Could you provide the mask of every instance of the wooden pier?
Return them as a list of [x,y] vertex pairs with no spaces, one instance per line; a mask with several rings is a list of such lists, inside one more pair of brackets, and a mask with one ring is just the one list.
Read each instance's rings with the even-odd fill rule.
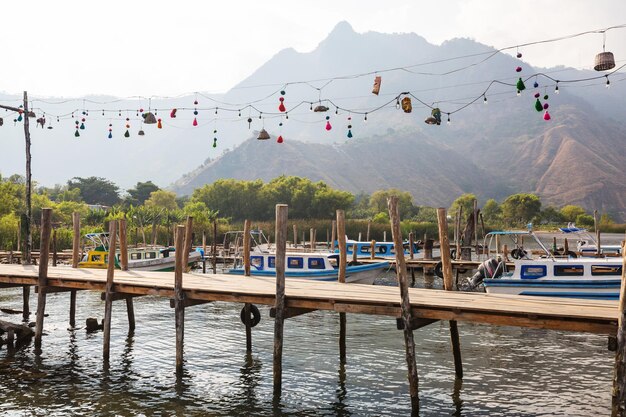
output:
[[[76,291],[86,290],[101,292],[105,305],[103,360],[109,361],[110,327],[113,302],[125,299],[130,330],[135,327],[135,319],[132,301],[134,297],[150,295],[165,298],[176,311],[176,372],[183,377],[184,310],[192,306],[217,301],[242,303],[247,313],[254,304],[271,306],[275,324],[274,341],[274,396],[281,397],[282,353],[284,320],[318,310],[334,311],[345,317],[346,313],[386,316],[393,318],[392,326],[404,331],[412,408],[412,414],[417,415],[419,407],[417,369],[413,331],[440,320],[450,321],[451,341],[456,377],[463,378],[458,322],[467,322],[593,333],[617,338],[616,379],[613,390],[614,407],[620,408],[614,415],[625,415],[626,377],[623,370],[626,345],[624,334],[623,306],[626,296],[620,302],[517,296],[452,291],[452,269],[449,256],[443,255],[444,290],[408,288],[404,256],[401,250],[397,255],[399,292],[397,287],[345,284],[340,277],[339,282],[320,282],[291,279],[286,281],[284,276],[285,246],[287,231],[287,206],[277,205],[277,252],[276,261],[277,277],[237,277],[219,274],[201,275],[183,273],[185,250],[176,250],[176,272],[143,272],[70,268],[66,266],[48,268],[49,227],[50,209],[44,209],[42,216],[42,252],[40,265],[0,265],[0,288],[24,287],[24,306],[28,308],[28,289],[36,285],[38,294],[35,336],[35,354],[41,354],[45,311],[46,293],[69,292],[69,311],[75,311]],[[178,248],[190,247],[191,218],[186,225],[177,227],[176,244]],[[396,208],[390,203],[392,230],[397,247],[402,245]],[[345,319],[339,335],[339,360],[345,363]],[[446,234],[445,210],[441,209],[440,232],[444,246],[448,245]],[[246,315],[247,351],[252,349],[249,314]],[[125,248],[125,231],[123,221],[120,225],[120,246]],[[114,243],[118,224],[112,220],[109,231]],[[337,213],[338,231],[343,227],[343,213]],[[345,269],[345,246],[340,243],[342,264]],[[108,258],[114,257],[115,246],[112,242]],[[74,318],[71,313],[70,320],[73,326]]]

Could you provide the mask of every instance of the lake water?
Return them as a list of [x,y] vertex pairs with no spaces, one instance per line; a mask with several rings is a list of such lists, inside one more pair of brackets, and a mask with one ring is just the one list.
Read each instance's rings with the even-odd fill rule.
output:
[[[32,344],[10,355],[5,346],[0,351],[0,414],[10,416],[120,415],[233,416],[398,416],[411,415],[403,337],[392,318],[352,314],[347,317],[347,365],[340,367],[338,349],[339,315],[331,312],[316,312],[286,320],[283,358],[283,391],[280,403],[272,403],[272,374],[273,324],[267,307],[260,306],[263,320],[253,330],[253,354],[247,357],[245,350],[245,329],[239,320],[241,304],[215,303],[187,308],[185,326],[185,362],[183,377],[177,378],[175,371],[175,339],[174,312],[166,299],[150,297],[135,298],[136,327],[134,334],[128,334],[124,302],[114,302],[110,364],[107,369],[102,362],[102,332],[87,334],[84,328],[85,317],[104,317],[104,305],[98,293],[78,292],[77,329],[68,329],[69,294],[48,294],[42,357],[35,358]],[[554,331],[459,323],[464,372],[463,382],[455,381],[448,322],[438,322],[414,332],[416,347],[422,416],[454,415],[459,416],[593,416],[609,414],[614,354],[608,351],[606,337]],[[21,291],[13,289],[0,290],[0,307],[21,309]],[[441,287],[441,279],[418,277],[417,286]],[[378,284],[395,285],[393,273],[380,278]],[[20,321],[21,316],[0,313],[0,320]],[[31,309],[36,303],[36,297],[31,296]]]

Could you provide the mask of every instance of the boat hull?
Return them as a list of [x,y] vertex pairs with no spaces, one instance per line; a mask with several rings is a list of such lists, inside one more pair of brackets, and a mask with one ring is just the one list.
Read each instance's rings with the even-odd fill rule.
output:
[[613,279],[605,279],[601,280],[597,279],[561,280],[531,280],[509,279],[484,279],[484,285],[487,293],[519,295],[540,296],[574,298],[596,299],[609,300],[618,300],[621,286],[621,279],[617,278]]
[[[381,275],[381,272],[389,268],[389,262],[381,262],[372,264],[351,266],[346,267],[346,283],[373,284],[374,280]],[[338,281],[338,269],[333,270],[295,272],[291,271],[285,271],[285,277],[318,281]],[[275,277],[276,273],[274,269],[268,270],[257,270],[251,269],[250,276],[256,276]],[[226,272],[229,274],[242,276],[244,271],[240,268],[230,269]]]

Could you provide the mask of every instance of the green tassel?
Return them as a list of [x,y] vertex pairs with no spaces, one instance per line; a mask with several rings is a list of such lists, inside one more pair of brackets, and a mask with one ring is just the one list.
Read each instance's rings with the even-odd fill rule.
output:
[[517,90],[522,91],[526,88],[524,83],[520,77],[518,80],[516,85],[517,89]]
[[348,138],[352,138],[353,136],[352,132],[350,131],[352,130],[348,130],[347,136]]
[[540,101],[538,100],[540,99],[536,99],[535,108],[538,112],[539,112],[543,111],[543,107]]
[[17,119],[18,122],[21,122],[23,119],[22,114],[19,114],[18,118]]
[[85,127],[84,123],[81,123],[80,128],[82,131],[83,129],[84,131]]
[[129,136],[130,138],[130,134],[128,130],[127,129],[124,135],[124,137],[128,138]]
[[79,131],[77,129],[75,132],[75,136],[74,134],[75,137],[79,137],[80,135]]

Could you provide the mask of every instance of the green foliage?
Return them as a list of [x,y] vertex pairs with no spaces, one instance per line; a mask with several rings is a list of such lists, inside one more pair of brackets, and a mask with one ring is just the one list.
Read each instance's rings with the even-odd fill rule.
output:
[[72,189],[68,189],[60,190],[56,197],[56,202],[71,202],[82,203],[81,192],[80,188],[74,188]]
[[9,213],[4,215],[0,216],[0,249],[4,250],[8,250],[12,249],[16,250],[18,229],[19,220],[17,215],[13,213]]
[[370,208],[374,214],[379,213],[388,213],[388,200],[390,196],[398,196],[398,208],[401,219],[409,218],[417,213],[417,209],[413,204],[413,199],[410,193],[401,191],[397,189],[389,189],[385,190],[380,190],[373,193],[370,198],[369,205]]
[[68,191],[76,188],[80,189],[80,193],[82,200],[89,204],[97,204],[109,206],[112,206],[120,202],[119,193],[119,187],[112,182],[103,178],[94,176],[86,178],[75,177],[67,181]]
[[413,216],[412,220],[419,223],[437,222],[437,212],[436,208],[424,206],[420,206],[417,210],[417,215]]
[[464,219],[469,213],[473,213],[473,207],[474,201],[478,201],[476,195],[468,193],[466,193],[457,198],[452,204],[447,212],[451,215],[455,215],[460,208],[462,209]]
[[380,212],[375,215],[374,214],[373,221],[375,223],[384,224],[388,224],[390,220],[389,217],[388,213],[384,212]]
[[152,181],[147,181],[145,182],[137,182],[135,187],[127,190],[129,196],[126,201],[130,204],[137,205],[141,205],[150,198],[152,192],[160,190],[158,186],[152,183]]
[[25,187],[23,184],[14,182],[9,179],[2,179],[0,182],[0,217],[11,213],[24,211],[25,203],[24,204],[25,196]]
[[565,205],[560,211],[563,221],[568,222],[575,222],[578,216],[581,215],[586,214],[586,211],[582,207],[574,205]]
[[583,213],[578,215],[575,220],[576,225],[580,227],[590,227],[594,225],[594,219],[592,215],[586,214]]
[[516,226],[522,226],[528,223],[540,213],[541,207],[541,201],[537,195],[521,193],[512,195],[506,198],[502,205],[502,213],[504,221],[509,225]]
[[179,208],[176,202],[176,195],[174,192],[163,190],[154,191],[150,194],[150,198],[145,201],[145,206],[168,210],[175,210]]
[[499,224],[502,220],[502,209],[495,199],[489,199],[484,205],[481,211],[484,221],[489,224]]
[[539,216],[542,224],[561,224],[565,221],[562,214],[561,211],[552,206],[549,206],[542,210]]

